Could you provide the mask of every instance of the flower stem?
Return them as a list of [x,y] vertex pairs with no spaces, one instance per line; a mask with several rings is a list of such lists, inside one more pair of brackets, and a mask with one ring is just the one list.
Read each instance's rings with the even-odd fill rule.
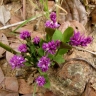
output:
[[2,43],[1,41],[0,43],[0,47],[1,47],[10,52],[14,54],[18,54],[18,52],[17,52],[11,48],[11,47],[7,45]]
[[35,84],[34,87],[33,95],[31,96],[35,96],[36,89],[37,85],[36,87],[37,84]]

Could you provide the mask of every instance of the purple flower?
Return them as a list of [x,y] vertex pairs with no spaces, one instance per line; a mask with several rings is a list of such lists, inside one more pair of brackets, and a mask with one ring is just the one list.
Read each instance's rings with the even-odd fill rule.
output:
[[92,39],[92,37],[85,37],[85,36],[80,34],[80,32],[74,32],[74,35],[70,38],[70,42],[68,42],[72,45],[77,46],[81,45],[82,46],[87,46],[87,44],[91,43]]
[[61,25],[56,22],[54,23],[53,21],[47,20],[45,24],[46,27],[53,28],[57,28]]
[[58,48],[60,44],[59,40],[55,41],[51,40],[53,41],[47,43],[43,43],[42,48],[46,51],[51,54],[55,54],[55,53],[57,49],[57,46]]
[[31,36],[30,32],[26,31],[24,31],[20,33],[20,38],[24,40],[31,37]]
[[55,24],[56,20],[56,13],[55,12],[51,12],[50,17],[50,18]]
[[46,82],[45,78],[42,76],[38,76],[36,79],[36,84],[37,82],[38,86],[43,86]]
[[91,38],[93,37],[86,37],[83,41],[82,40],[80,45],[83,46],[87,46],[87,44],[91,43],[93,39]]
[[22,52],[27,52],[27,48],[26,44],[21,44],[18,48],[19,51]]
[[45,24],[46,27],[53,28],[57,28],[61,25],[57,23],[56,20],[56,13],[54,12],[53,11],[50,15],[50,19],[52,20],[47,20]]
[[40,59],[37,65],[42,71],[42,72],[46,72],[47,71],[50,64],[50,59],[45,56],[44,56],[41,58]]
[[24,58],[24,57],[16,55],[14,55],[10,60],[10,65],[11,65],[13,69],[17,67],[18,68],[22,67],[23,66],[25,65],[22,63],[26,62]]
[[40,38],[36,36],[33,40],[34,44],[39,44],[40,40]]
[[47,20],[45,24],[46,27],[50,27],[51,23],[53,23],[49,20]]

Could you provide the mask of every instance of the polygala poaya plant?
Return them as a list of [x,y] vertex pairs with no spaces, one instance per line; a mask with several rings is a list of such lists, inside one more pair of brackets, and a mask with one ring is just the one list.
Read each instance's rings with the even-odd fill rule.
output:
[[[24,66],[28,66],[37,68],[39,73],[40,73],[40,77],[39,75],[35,80],[37,85],[40,86],[45,86],[43,87],[48,88],[50,87],[50,83],[47,72],[48,72],[49,67],[51,67],[55,65],[56,64],[60,64],[64,63],[64,57],[63,59],[64,54],[66,54],[72,47],[73,46],[87,46],[87,44],[91,43],[92,39],[91,37],[85,37],[85,36],[80,34],[80,32],[76,32],[72,29],[74,28],[69,27],[62,33],[61,31],[57,29],[60,25],[56,20],[56,13],[54,12],[53,11],[50,15],[50,20],[47,20],[45,24],[46,38],[44,39],[42,39],[36,36],[35,38],[31,38],[31,33],[25,30],[20,33],[20,38],[26,41],[26,43],[25,44],[21,44],[18,48],[18,51],[21,53],[16,52],[11,48],[5,45],[0,42],[0,46],[6,49],[6,50],[14,53],[14,55],[10,60],[10,64],[14,70],[14,68],[19,68]],[[12,50],[14,51],[9,51]]]

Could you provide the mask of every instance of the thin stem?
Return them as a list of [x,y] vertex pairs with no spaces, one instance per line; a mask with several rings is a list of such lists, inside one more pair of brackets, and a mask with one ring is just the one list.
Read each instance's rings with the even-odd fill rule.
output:
[[55,6],[62,10],[65,14],[68,14],[67,11],[57,4],[55,4]]
[[14,54],[20,54],[14,50],[9,46],[5,44],[4,45],[1,41],[0,43],[0,47],[1,47],[10,52]]
[[[35,16],[23,21],[12,24],[5,26],[0,28],[0,30],[9,28],[10,27],[17,26],[15,25],[19,25],[21,26],[19,26],[13,31],[11,32],[14,32],[18,29],[26,24],[30,21],[32,21],[48,13],[46,12],[42,13],[44,14],[39,14],[36,16]],[[51,10],[53,9],[49,10],[49,12],[53,11]],[[22,25],[20,25],[20,24],[21,24]]]
[[72,48],[76,48],[74,49],[85,51],[90,53],[94,55],[96,55],[96,53],[89,50],[84,49],[80,47],[75,47],[75,46]]
[[32,96],[36,96],[35,95],[37,84],[35,84],[33,94]]

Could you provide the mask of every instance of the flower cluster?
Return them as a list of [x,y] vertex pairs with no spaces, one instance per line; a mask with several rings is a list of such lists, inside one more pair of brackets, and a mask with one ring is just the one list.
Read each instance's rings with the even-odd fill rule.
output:
[[[64,33],[65,34],[61,34],[60,30],[55,29],[56,27],[57,29],[60,25],[56,20],[56,13],[54,12],[53,11],[50,15],[50,20],[48,20],[46,21],[45,26],[51,28],[49,29],[51,30],[45,30],[47,31],[46,38],[45,40],[41,39],[40,38],[36,36],[35,38],[31,38],[31,33],[28,31],[22,31],[20,34],[20,38],[27,42],[25,44],[21,44],[18,48],[18,51],[19,49],[20,53],[17,52],[11,48],[10,47],[7,48],[6,48],[9,52],[9,48],[10,48],[11,52],[13,52],[15,55],[10,60],[10,64],[14,70],[14,68],[19,68],[25,66],[23,65],[34,67],[37,69],[41,76],[38,76],[35,80],[38,86],[43,86],[48,88],[49,80],[48,75],[47,73],[50,66],[55,66],[53,65],[61,63],[60,64],[64,63],[64,54],[68,52],[68,50],[72,48],[69,44],[76,46],[80,46],[78,45],[84,46],[88,46],[86,45],[92,42],[92,37],[85,37],[85,36],[80,34],[80,32],[74,32],[74,35],[73,32],[73,28],[69,27],[67,29]],[[48,33],[48,32],[52,31],[52,34]],[[51,29],[52,28],[55,28],[53,29],[55,30]],[[4,45],[3,49],[5,47]],[[57,39],[59,38],[59,40]],[[58,38],[57,37],[58,35]],[[51,64],[52,62],[52,65]]]
[[51,54],[55,54],[57,47],[59,47],[60,43],[60,41],[58,40],[56,41],[52,40],[52,41],[47,43],[43,43],[43,44],[42,48],[47,52]]
[[44,56],[41,58],[40,59],[37,65],[42,71],[42,72],[46,72],[47,71],[50,64],[50,59],[45,56]]
[[83,46],[87,46],[88,44],[92,42],[92,37],[85,37],[85,36],[80,34],[80,32],[74,32],[74,34],[70,39],[70,44],[74,46],[79,46],[79,45]]
[[34,44],[39,44],[40,40],[40,38],[36,36],[33,40]]
[[45,24],[46,27],[53,28],[57,28],[61,25],[57,23],[56,20],[56,13],[54,12],[53,11],[50,15],[50,19],[52,20],[47,20]]
[[11,65],[13,69],[17,67],[18,68],[22,67],[23,65],[24,67],[24,63],[27,61],[24,59],[24,57],[16,55],[14,55],[10,60],[10,65]]
[[26,44],[21,44],[18,48],[19,51],[22,52],[27,52],[27,48]]
[[20,33],[20,38],[24,40],[26,40],[26,39],[31,37],[31,35],[28,31],[24,31]]
[[43,86],[46,82],[45,78],[42,76],[38,76],[35,81],[37,81],[35,82],[39,85],[37,86]]

